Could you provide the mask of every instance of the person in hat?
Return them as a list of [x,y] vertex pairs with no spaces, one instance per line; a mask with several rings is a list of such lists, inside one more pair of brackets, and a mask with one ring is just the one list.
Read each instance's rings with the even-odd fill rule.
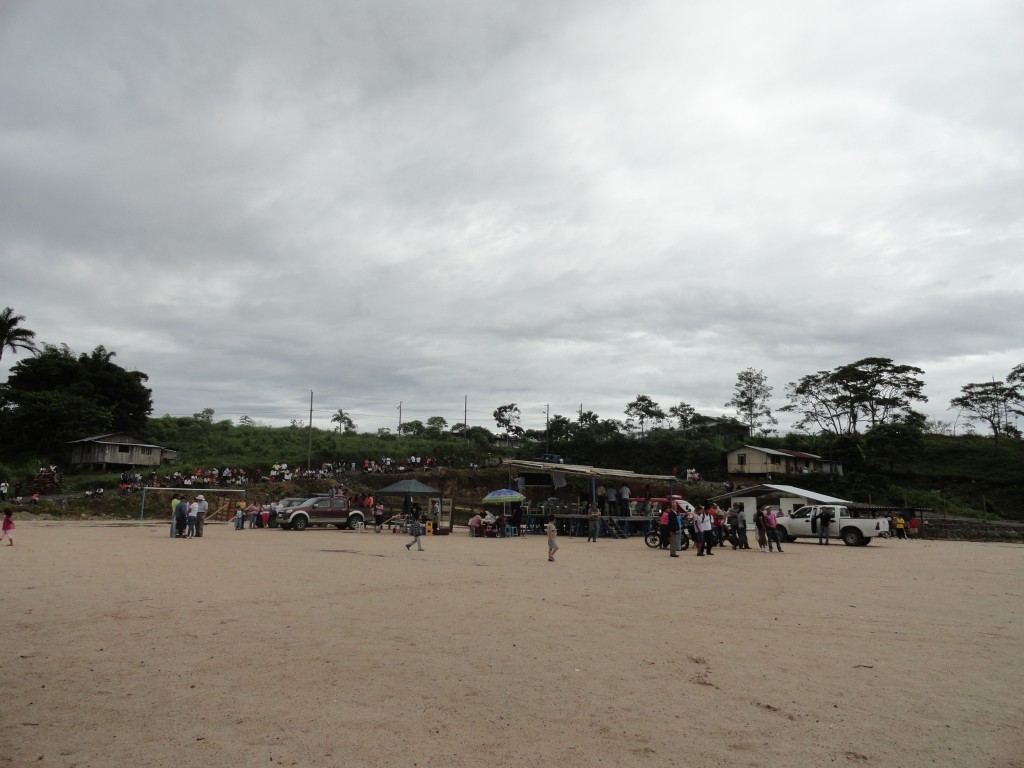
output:
[[200,494],[196,498],[198,504],[198,508],[196,522],[196,531],[195,535],[198,537],[203,537],[203,529],[205,517],[209,506],[204,496]]

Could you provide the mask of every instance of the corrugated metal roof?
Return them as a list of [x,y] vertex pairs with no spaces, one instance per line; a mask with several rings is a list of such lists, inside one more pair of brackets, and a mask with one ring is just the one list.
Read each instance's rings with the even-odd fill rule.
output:
[[681,482],[676,475],[660,475],[636,473],[628,470],[601,468],[589,466],[514,459],[504,459],[503,463],[509,466],[536,472],[553,472],[594,477],[610,477],[626,479],[649,480],[664,482]]
[[853,504],[851,501],[788,485],[772,484],[764,484],[735,490],[728,493],[712,497],[711,501],[746,496],[757,497],[772,494],[784,494],[789,496],[803,498],[820,503],[831,504]]

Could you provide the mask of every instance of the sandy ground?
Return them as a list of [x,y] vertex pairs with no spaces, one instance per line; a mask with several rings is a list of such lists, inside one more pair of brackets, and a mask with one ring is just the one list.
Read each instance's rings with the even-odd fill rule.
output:
[[426,552],[405,551],[405,536],[330,530],[236,532],[224,524],[208,526],[203,540],[169,540],[166,526],[18,522],[16,547],[0,549],[3,604],[0,628],[0,766],[797,766],[1024,766],[1024,623],[1024,548],[1011,545],[883,541],[864,548],[794,543],[782,554],[722,551],[713,558],[696,558],[692,550],[676,561],[633,540],[592,543],[563,537],[557,563],[546,562],[545,539],[471,540],[464,534],[425,538]]

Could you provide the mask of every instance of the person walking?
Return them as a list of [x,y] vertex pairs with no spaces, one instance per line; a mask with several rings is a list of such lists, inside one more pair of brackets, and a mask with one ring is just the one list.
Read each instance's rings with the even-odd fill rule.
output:
[[897,513],[893,521],[896,531],[898,539],[907,539],[906,522],[901,513]]
[[555,562],[555,554],[559,548],[557,541],[557,529],[554,514],[549,514],[547,522],[545,526],[545,531],[547,536],[548,552],[548,561]]
[[777,527],[777,517],[774,511],[771,507],[767,507],[764,514],[764,522],[765,522],[769,553],[771,552],[773,542],[778,552],[782,554],[781,542]]
[[422,527],[417,513],[411,513],[410,516],[408,528],[409,535],[412,536],[412,540],[406,544],[406,549],[410,551],[413,544],[417,544],[417,551],[423,551],[421,538],[422,534]]
[[12,509],[8,508],[4,510],[4,515],[2,525],[2,533],[0,533],[0,543],[6,538],[8,541],[7,546],[14,546],[13,533],[15,526],[12,517],[13,513]]
[[698,555],[702,556],[704,555],[713,556],[712,550],[715,542],[715,535],[713,529],[713,521],[714,517],[710,506],[699,509],[697,521],[701,532],[701,544],[699,548]]
[[672,507],[668,511],[668,519],[667,524],[670,543],[670,557],[676,558],[679,557],[678,551],[679,549],[681,524],[680,514],[680,510],[677,503],[673,503]]
[[818,545],[825,544],[826,546],[829,542],[829,527],[832,520],[832,515],[829,508],[825,507],[818,512],[817,519]]
[[382,532],[384,513],[384,505],[382,501],[377,501],[374,506],[373,512],[374,516],[374,525],[376,534]]
[[588,511],[588,542],[597,542],[600,528],[601,512],[596,503],[591,502]]

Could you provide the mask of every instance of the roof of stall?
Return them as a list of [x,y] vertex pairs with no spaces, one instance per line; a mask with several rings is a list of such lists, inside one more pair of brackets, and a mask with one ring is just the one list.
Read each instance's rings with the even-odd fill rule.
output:
[[515,459],[505,459],[503,463],[511,467],[530,472],[562,473],[568,475],[584,476],[598,478],[632,479],[645,481],[668,482],[679,482],[679,478],[674,475],[662,475],[638,473],[627,470],[594,467],[586,465],[579,465]]
[[768,484],[762,484],[738,489],[727,493],[711,497],[710,500],[715,501],[738,497],[756,497],[774,495],[781,495],[806,499],[810,501],[827,504],[850,504],[854,503],[847,500],[788,485]]

